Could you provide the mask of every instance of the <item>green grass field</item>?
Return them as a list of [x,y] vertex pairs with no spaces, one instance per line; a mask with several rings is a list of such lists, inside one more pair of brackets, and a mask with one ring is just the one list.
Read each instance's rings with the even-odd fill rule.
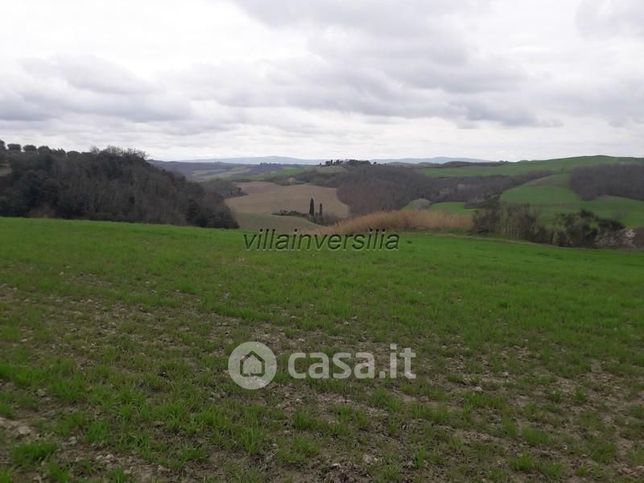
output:
[[432,203],[428,200],[420,198],[422,199],[413,200],[403,209],[413,209],[422,210],[427,209],[435,211],[442,211],[450,213],[463,214],[473,213],[476,209],[465,208],[465,202],[444,202]]
[[[289,252],[245,251],[241,231],[97,222],[0,218],[0,481],[24,481],[40,477],[54,481],[87,480],[311,481],[329,478],[338,481],[479,481],[592,479],[642,481],[644,460],[643,436],[644,251],[581,250],[454,236],[403,234],[398,252],[313,251]],[[414,380],[293,380],[281,370],[290,351],[369,351],[386,360],[390,343],[415,349]],[[228,356],[237,343],[259,339],[276,351],[281,368],[271,386],[258,391],[241,390],[225,373]]]
[[302,217],[294,216],[285,216],[259,213],[232,212],[240,228],[247,230],[257,231],[261,229],[275,229],[279,232],[284,233],[288,233],[292,232],[296,229],[300,231],[313,230],[319,227],[319,226]]
[[644,201],[611,196],[603,196],[596,199],[587,201],[582,199],[568,186],[569,174],[559,174],[535,180],[504,192],[501,197],[501,201],[516,203],[526,203],[532,205],[543,215],[545,220],[551,221],[560,213],[568,213],[584,209],[589,210],[602,217],[618,220],[628,226],[635,227],[644,226]]
[[466,214],[467,213],[472,213],[476,210],[465,208],[465,202],[441,202],[432,204],[429,209],[431,210],[446,211],[452,213]]
[[622,163],[626,162],[631,163],[644,163],[644,158],[635,158],[600,156],[581,156],[577,157],[534,161],[523,161],[506,163],[498,166],[478,166],[474,165],[470,166],[450,168],[425,168],[420,171],[425,174],[431,176],[480,176],[503,175],[518,175],[538,171],[552,171],[556,173],[561,173],[570,172],[575,166],[583,166],[600,165]]

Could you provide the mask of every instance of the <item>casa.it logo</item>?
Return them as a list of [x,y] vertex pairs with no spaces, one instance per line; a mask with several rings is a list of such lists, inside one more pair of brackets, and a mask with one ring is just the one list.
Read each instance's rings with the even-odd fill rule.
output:
[[[388,364],[378,371],[374,354],[370,352],[337,352],[330,355],[323,352],[294,352],[288,356],[288,374],[295,379],[345,379],[351,377],[358,379],[395,379],[400,376],[413,380],[417,376],[411,371],[412,359],[416,357],[416,353],[409,347],[399,350],[398,345],[392,342],[389,346]],[[275,377],[277,370],[277,363],[275,355],[271,349],[262,343],[253,341],[243,343],[235,348],[229,357],[228,364],[228,372],[233,381],[243,388],[254,390],[266,387]],[[398,366],[401,361],[404,367]]]
[[270,348],[259,342],[252,341],[243,343],[235,348],[229,357],[228,364],[228,371],[234,382],[244,389],[254,390],[264,388],[272,381],[276,374],[277,370],[277,363],[275,355]]

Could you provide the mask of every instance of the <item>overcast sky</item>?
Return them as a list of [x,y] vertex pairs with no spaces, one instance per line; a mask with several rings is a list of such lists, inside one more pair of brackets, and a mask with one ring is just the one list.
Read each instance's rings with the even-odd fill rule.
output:
[[443,155],[516,160],[599,153],[644,156],[644,2],[638,0],[119,0],[21,0],[3,4],[3,26],[0,30],[0,137],[7,142],[32,143],[81,150],[110,144],[143,149],[157,160],[234,156],[277,155],[317,158],[382,158]]

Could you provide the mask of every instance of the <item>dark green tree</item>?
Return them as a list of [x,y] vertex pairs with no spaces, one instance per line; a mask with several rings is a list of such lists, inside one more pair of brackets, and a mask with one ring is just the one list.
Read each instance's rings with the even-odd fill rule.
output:
[[8,150],[11,151],[21,151],[21,145],[19,144],[11,143],[7,145]]
[[313,198],[311,198],[310,201],[309,211],[309,215],[312,219],[315,215],[315,203]]
[[4,141],[0,139],[0,151],[4,151],[6,150],[6,146]]

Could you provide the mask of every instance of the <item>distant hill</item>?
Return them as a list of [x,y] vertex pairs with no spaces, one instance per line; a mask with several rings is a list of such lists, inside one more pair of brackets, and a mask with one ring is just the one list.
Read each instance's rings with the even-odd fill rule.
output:
[[[240,157],[218,158],[195,159],[166,161],[156,161],[159,163],[188,163],[192,165],[197,164],[259,164],[266,163],[282,165],[310,165],[322,163],[331,158],[318,159],[289,157],[283,156],[259,156],[257,157]],[[461,157],[448,157],[440,156],[438,157],[429,157],[383,158],[369,158],[370,161],[374,161],[380,163],[391,163],[414,164],[424,163],[439,164],[454,161],[475,162],[490,162],[489,160]]]
[[[197,181],[201,182],[214,179],[251,178],[257,177],[273,171],[278,171],[289,168],[310,167],[316,163],[303,164],[287,163],[286,160],[297,161],[302,161],[289,158],[266,157],[264,158],[233,158],[226,160],[178,161],[167,161],[150,160],[150,163],[156,167],[164,170],[181,174],[191,181]],[[251,159],[256,160],[256,163],[250,163]],[[284,160],[285,162],[278,162],[275,160]]]
[[425,164],[442,164],[454,162],[475,163],[490,163],[494,161],[474,158],[456,157],[432,157],[430,158],[406,158],[384,159],[377,159],[371,160],[379,163],[394,164],[412,164],[416,165]]
[[[310,159],[276,156],[255,157],[215,158],[208,159],[167,161],[151,160],[150,163],[162,169],[181,174],[190,180],[202,182],[214,179],[257,179],[261,177],[278,175],[282,174],[289,175],[310,169],[314,166],[325,163],[329,159]],[[482,159],[447,157],[432,157],[430,158],[408,158],[370,159],[369,161],[379,164],[408,165],[419,167],[425,167],[450,163],[493,163]]]

